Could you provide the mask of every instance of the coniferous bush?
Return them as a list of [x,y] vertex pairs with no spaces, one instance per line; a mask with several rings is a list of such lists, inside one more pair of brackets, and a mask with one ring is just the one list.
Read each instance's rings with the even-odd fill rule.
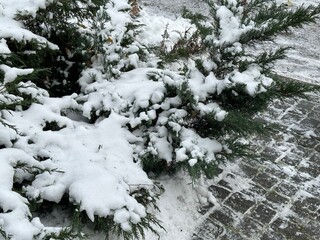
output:
[[[48,90],[51,96],[55,96],[59,97],[75,93],[79,93],[80,89],[77,83],[82,71],[91,64],[92,50],[92,44],[85,32],[85,28],[91,25],[101,5],[105,4],[106,0],[94,0],[89,2],[84,0],[69,0],[67,1],[56,1],[48,2],[46,8],[37,10],[35,17],[27,13],[21,12],[17,14],[16,19],[21,21],[27,29],[38,35],[45,37],[49,41],[57,45],[59,49],[52,50],[46,47],[39,51],[37,44],[33,45],[19,43],[15,42],[19,51],[16,51],[18,59],[31,68],[39,68],[48,69],[47,74],[37,81],[37,85]],[[36,52],[35,54],[27,55],[23,53],[27,50]],[[85,25],[87,22],[88,26]]]
[[[147,132],[147,144],[155,148],[146,152],[142,159],[147,170],[154,171],[173,169],[182,167],[186,167],[191,174],[198,177],[202,171],[208,177],[212,177],[216,171],[216,167],[219,162],[241,155],[248,154],[244,148],[239,152],[239,141],[242,137],[254,134],[266,134],[277,130],[276,126],[270,125],[252,117],[259,111],[264,110],[273,99],[297,96],[305,97],[302,92],[315,91],[317,87],[295,82],[284,82],[278,79],[272,72],[273,65],[277,60],[285,58],[288,47],[280,47],[254,53],[254,47],[266,41],[272,41],[277,35],[314,21],[319,18],[320,6],[299,7],[295,9],[288,8],[286,4],[279,5],[274,1],[251,0],[251,1],[205,0],[209,9],[209,16],[207,16],[184,9],[183,16],[189,19],[195,26],[195,30],[188,29],[182,34],[180,39],[171,49],[163,51],[161,57],[166,65],[178,61],[183,61],[184,80],[175,87],[167,86],[173,96],[179,96],[181,103],[177,109],[184,112],[184,116],[179,118],[173,118],[177,128],[191,128],[203,138],[218,139],[223,145],[213,162],[200,156],[194,157],[199,160],[195,165],[175,159],[176,155],[181,149],[181,132],[173,130],[169,117],[167,129],[171,140],[169,144],[173,149],[167,149],[173,153],[173,161],[169,163],[164,162],[149,136],[153,133]],[[186,159],[193,158],[192,153],[188,153]],[[192,64],[186,65],[186,61],[192,61]],[[202,93],[198,90],[203,86]],[[168,39],[167,33],[163,35]]]
[[[0,53],[0,130],[5,137],[0,138],[0,157],[12,180],[5,191],[23,207],[7,207],[6,202],[0,202],[0,234],[7,238],[20,236],[2,219],[9,219],[11,212],[22,211],[24,222],[38,239],[63,239],[86,238],[82,231],[84,225],[109,235],[114,234],[126,239],[143,237],[146,229],[156,233],[161,224],[152,213],[147,211],[148,205],[157,209],[158,188],[141,169],[152,177],[164,173],[174,173],[181,169],[188,171],[194,181],[202,175],[212,179],[219,171],[219,163],[250,154],[241,143],[244,138],[277,130],[275,126],[254,118],[256,113],[265,109],[274,98],[304,96],[304,92],[313,91],[316,87],[278,80],[272,72],[272,67],[276,60],[283,59],[288,48],[281,48],[257,52],[253,50],[256,45],[271,40],[281,33],[314,21],[319,17],[320,6],[288,8],[273,1],[257,0],[246,1],[226,0],[206,0],[209,10],[208,16],[184,10],[183,17],[190,19],[190,26],[169,49],[163,43],[171,37],[164,25],[163,41],[157,46],[148,46],[141,41],[145,25],[136,1],[130,4],[125,0],[55,0],[46,2],[46,7],[38,9],[35,14],[20,11],[15,17],[35,36],[23,40],[13,37],[3,38],[11,53]],[[64,205],[69,210],[71,222],[69,227],[54,229],[42,226],[39,218],[41,211],[50,212],[56,205]],[[102,204],[109,199],[92,203],[86,192],[91,193],[99,183],[97,179],[103,180],[105,185],[117,188],[116,197],[123,197],[126,202],[108,209]],[[67,166],[69,158],[73,154],[78,157],[71,168]],[[135,174],[139,175],[139,183],[131,183],[128,179]],[[89,175],[76,176],[76,170],[83,171]],[[115,154],[112,148],[117,149],[118,145],[125,148]],[[87,143],[87,139],[96,139],[95,143]],[[57,193],[60,197],[52,196],[51,191]],[[71,138],[75,143],[66,143]],[[116,169],[124,166],[123,172]],[[129,168],[132,174],[126,175]],[[77,167],[83,163],[83,169]]]
[[[83,1],[74,0],[56,1],[47,1],[46,8],[39,8],[35,14],[26,12],[19,12],[15,19],[23,23],[25,28],[35,34],[33,38],[21,41],[12,37],[4,38],[5,44],[11,52],[0,55],[1,70],[1,131],[9,137],[1,137],[1,148],[24,149],[38,145],[37,139],[32,139],[32,134],[24,129],[19,129],[19,123],[11,123],[11,111],[24,114],[34,107],[38,109],[41,120],[39,132],[50,134],[54,132],[59,132],[71,126],[65,116],[71,111],[78,111],[82,108],[74,99],[80,93],[81,85],[77,82],[85,69],[94,66],[109,77],[117,76],[123,71],[129,71],[136,62],[122,59],[131,52],[138,52],[137,48],[126,50],[131,43],[135,30],[139,26],[129,14],[131,6],[124,1],[117,5],[108,1]],[[40,196],[33,196],[29,189],[34,182],[43,175],[58,175],[64,172],[60,169],[52,167],[47,168],[43,166],[42,162],[50,161],[54,157],[35,152],[28,157],[24,152],[11,157],[15,160],[7,165],[15,170],[14,191],[18,192],[24,198],[29,200],[30,209],[26,211],[26,221],[32,215],[37,216],[39,212],[52,208],[50,202]],[[140,211],[142,221],[137,214],[124,232],[123,226],[113,221],[114,213],[112,209],[109,217],[95,216],[96,220],[93,227],[108,234],[112,233],[123,235],[126,239],[130,236],[138,237],[143,235],[145,229],[153,230],[152,224],[159,225],[158,220],[152,215]],[[54,229],[43,228],[38,235],[35,229],[34,234],[41,239],[73,239],[81,236],[82,226],[93,219],[88,217],[82,212],[78,217],[76,213],[84,210],[80,204],[78,208],[69,206],[75,213],[70,213],[74,216],[70,227],[62,228],[58,231]],[[157,194],[149,195],[150,187],[141,185],[134,186],[135,191],[128,192],[128,200],[137,198],[136,205],[146,206],[153,201]],[[125,22],[120,22],[119,27],[111,24],[111,19],[108,13],[109,9],[112,14],[117,11],[124,16]],[[8,230],[9,224],[2,226],[3,222],[1,221],[1,234],[6,238],[11,236],[20,237],[16,233]],[[55,110],[47,112],[48,108],[42,107],[50,102],[50,97],[62,98],[61,104],[65,106],[60,107],[60,102],[52,103]],[[1,205],[0,209],[7,213],[6,207]],[[144,199],[137,193],[144,192]],[[0,157],[5,156],[6,152],[1,152]],[[34,228],[33,223],[29,222],[29,227]],[[123,36],[116,35],[123,30]],[[113,55],[113,59],[109,61],[108,56]],[[17,73],[17,77],[12,77],[12,73]],[[64,105],[62,97],[67,97]],[[76,205],[76,202],[72,201],[70,195],[70,202]],[[77,101],[82,104],[81,97]],[[61,199],[61,205],[66,204]],[[9,218],[9,212],[4,218]],[[38,123],[34,122],[36,129]],[[74,222],[78,223],[76,228]],[[141,55],[145,54],[141,50]]]

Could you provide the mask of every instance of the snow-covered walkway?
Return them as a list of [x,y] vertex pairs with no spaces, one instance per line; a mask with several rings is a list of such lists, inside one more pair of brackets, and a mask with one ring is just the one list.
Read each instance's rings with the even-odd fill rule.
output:
[[216,204],[202,208],[202,221],[193,234],[192,240],[210,240],[214,239],[235,240],[242,239],[251,240],[255,239],[268,240],[320,240],[320,100],[320,96],[312,95],[309,101],[306,100],[275,102],[263,116],[268,119],[282,125],[285,129],[272,139],[268,136],[263,139],[254,139],[251,144],[255,143],[255,149],[260,155],[260,159],[243,158],[232,164],[227,164],[215,181],[209,188],[217,200]]

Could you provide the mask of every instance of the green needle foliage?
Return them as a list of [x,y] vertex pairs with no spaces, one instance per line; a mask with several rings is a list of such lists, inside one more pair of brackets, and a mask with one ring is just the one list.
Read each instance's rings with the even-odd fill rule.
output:
[[[16,19],[22,21],[26,28],[34,33],[44,37],[49,41],[57,45],[60,50],[53,50],[45,46],[39,49],[38,43],[32,42],[22,43],[8,40],[8,44],[14,51],[13,44],[17,50],[15,51],[17,61],[21,61],[24,65],[30,68],[43,68],[51,70],[45,75],[36,81],[37,85],[48,90],[51,96],[59,97],[71,94],[75,92],[79,93],[80,89],[77,80],[79,79],[84,68],[91,64],[91,58],[94,53],[93,46],[86,33],[86,28],[90,25],[100,7],[108,1],[104,0],[94,0],[89,3],[85,0],[71,0],[63,1],[56,0],[52,1],[48,1],[46,8],[38,10],[35,17],[22,12],[16,15]],[[34,52],[36,54],[26,55],[24,51]],[[47,82],[42,80],[47,78]]]

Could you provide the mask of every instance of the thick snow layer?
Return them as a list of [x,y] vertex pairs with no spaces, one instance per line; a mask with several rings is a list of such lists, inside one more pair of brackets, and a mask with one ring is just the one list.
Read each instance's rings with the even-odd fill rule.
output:
[[239,72],[237,71],[233,73],[230,79],[235,84],[244,84],[246,88],[247,93],[252,96],[256,94],[267,90],[263,86],[267,87],[271,85],[272,81],[272,79],[264,76],[265,75],[262,75],[260,71],[261,71],[260,67],[256,65],[253,65],[243,72]]
[[49,1],[45,0],[11,0],[9,1],[5,0],[1,0],[0,3],[0,15],[4,15],[10,17],[14,17],[15,15],[18,11],[23,12],[29,13],[33,15],[35,14],[38,8],[45,8],[45,3]]
[[[46,172],[38,175],[32,185],[27,188],[27,195],[32,198],[36,198],[40,197],[50,201],[59,202],[64,194],[68,192],[70,198],[76,203],[80,203],[80,210],[85,210],[92,221],[94,220],[94,215],[107,216],[112,212],[125,207],[130,212],[134,212],[143,217],[145,213],[144,208],[128,195],[130,188],[140,184],[152,186],[152,182],[147,177],[140,167],[132,161],[132,149],[127,140],[131,134],[121,126],[128,121],[114,113],[113,113],[106,119],[100,122],[95,126],[77,124],[66,118],[48,111],[47,107],[40,105],[34,105],[26,111],[12,117],[12,121],[22,133],[28,135],[34,143],[26,147],[22,138],[16,144],[17,147],[25,148],[25,151],[31,151],[38,156],[48,158],[48,160],[41,162],[50,169],[54,168],[58,171]],[[42,130],[44,123],[44,119],[50,122],[57,122],[60,127],[66,128],[58,132],[52,131],[47,132]]]
[[33,69],[24,69],[12,68],[3,64],[0,65],[0,70],[2,70],[5,74],[3,84],[14,81],[17,77],[18,76],[27,75],[32,73],[33,71]]
[[0,152],[0,206],[3,211],[0,215],[0,218],[3,222],[2,227],[6,232],[8,234],[13,236],[12,240],[13,239],[20,240],[27,240],[32,239],[34,235],[38,234],[40,230],[30,222],[29,223],[28,217],[30,213],[28,205],[28,201],[19,194],[15,192],[11,191],[13,186],[13,179],[16,174],[14,168],[17,164],[23,164],[28,167],[32,168],[35,167],[41,169],[45,168],[40,163],[31,157],[23,151],[18,149],[9,149],[2,149]]
[[[129,121],[113,112],[109,117],[93,126],[74,122],[65,117],[61,117],[59,110],[66,106],[66,101],[60,101],[60,107],[54,98],[52,104],[49,99],[45,99],[47,106],[35,104],[25,112],[17,113],[3,114],[4,118],[14,124],[21,134],[28,137],[20,137],[14,146],[23,149],[0,149],[0,191],[0,205],[4,212],[0,215],[0,219],[4,219],[4,230],[19,239],[32,239],[32,234],[39,233],[39,228],[36,233],[28,219],[29,212],[26,200],[16,193],[11,191],[13,183],[14,167],[18,162],[42,169],[46,168],[53,171],[45,171],[37,175],[31,186],[26,187],[26,195],[32,199],[45,199],[50,201],[59,202],[64,194],[68,193],[71,201],[80,205],[80,210],[86,211],[89,218],[94,222],[94,215],[105,217],[115,213],[115,222],[126,212],[129,217],[120,221],[125,230],[130,230],[129,222],[138,223],[139,219],[146,216],[145,208],[128,194],[132,191],[138,189],[141,185],[148,188],[154,186],[140,166],[132,161],[132,148],[128,140],[132,137],[130,132],[122,127]],[[44,121],[55,122],[64,129],[60,131],[43,131]],[[23,231],[17,223],[19,218],[26,229],[25,236],[21,238]],[[41,164],[29,155],[46,158]],[[52,112],[49,106],[54,106],[57,113]],[[8,210],[14,210],[9,215]],[[28,141],[32,143],[26,145]]]
[[11,52],[7,45],[7,43],[5,39],[1,39],[0,42],[0,54],[9,54]]
[[9,53],[6,43],[3,38],[13,38],[19,41],[29,41],[34,39],[38,41],[44,45],[44,47],[47,43],[49,47],[53,49],[57,49],[57,46],[49,42],[44,38],[34,34],[28,30],[24,29],[21,23],[13,19],[13,18],[18,11],[29,14],[34,15],[38,8],[40,7],[44,8],[46,0],[9,0],[11,1],[4,0],[0,0],[0,53]]
[[217,15],[216,15],[219,20],[220,29],[220,35],[218,38],[221,45],[225,43],[232,42],[236,42],[239,40],[239,36],[247,29],[242,29],[239,19],[225,6],[222,6],[217,9]]
[[[182,131],[181,136],[181,141],[182,139],[181,145],[182,149],[187,149],[192,157],[193,158],[197,159],[201,159],[207,162],[209,162],[213,160],[215,160],[215,153],[221,152],[222,150],[222,145],[218,142],[214,140],[207,138],[202,138],[195,133],[194,131],[187,129],[184,128],[180,131]],[[195,164],[194,162],[193,165]]]

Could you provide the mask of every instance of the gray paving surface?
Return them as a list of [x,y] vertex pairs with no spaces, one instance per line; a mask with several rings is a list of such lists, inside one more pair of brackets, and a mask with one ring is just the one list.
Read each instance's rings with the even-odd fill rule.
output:
[[234,164],[240,166],[226,173],[222,172],[216,183],[210,186],[210,190],[217,199],[217,204],[201,208],[204,220],[196,230],[192,240],[210,240],[214,239],[227,240],[249,239],[276,240],[320,240],[320,234],[320,109],[320,96],[315,94],[308,100],[297,100],[275,101],[263,117],[271,121],[277,122],[283,126],[284,130],[272,137],[268,137],[252,140],[251,144],[260,157],[256,160],[249,158],[241,159]]

